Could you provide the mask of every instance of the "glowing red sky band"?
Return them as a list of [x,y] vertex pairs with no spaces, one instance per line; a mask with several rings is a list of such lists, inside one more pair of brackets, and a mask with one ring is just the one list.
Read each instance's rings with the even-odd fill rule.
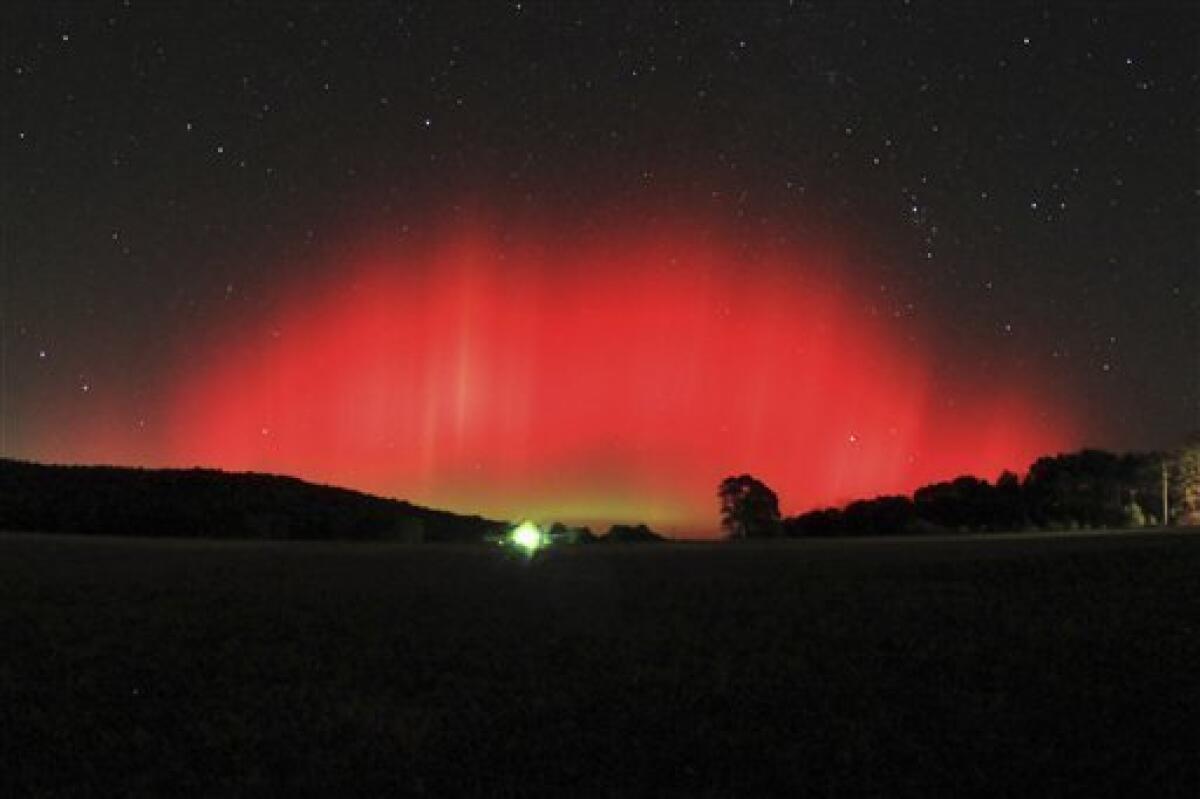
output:
[[289,289],[277,313],[231,326],[218,345],[184,368],[171,394],[165,461],[289,473],[462,511],[572,522],[644,521],[674,532],[707,533],[716,529],[715,485],[726,475],[750,471],[777,489],[786,512],[894,491],[967,472],[993,477],[1003,468],[1024,469],[1034,457],[1068,444],[1071,434],[1020,391],[973,390],[937,384],[934,354],[870,315],[846,278],[793,247],[755,253],[702,236],[674,233],[612,239],[534,235],[497,237],[462,231],[430,246],[384,248]]

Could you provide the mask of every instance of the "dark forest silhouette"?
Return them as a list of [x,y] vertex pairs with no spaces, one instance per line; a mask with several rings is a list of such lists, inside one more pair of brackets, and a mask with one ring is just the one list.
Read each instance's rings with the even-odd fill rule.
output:
[[[479,543],[501,540],[512,523],[432,509],[342,488],[312,484],[296,478],[254,473],[234,473],[211,469],[157,470],[102,466],[59,466],[0,459],[0,530],[147,537],[193,537],[202,538],[391,541],[410,543]],[[547,532],[554,544],[627,543],[653,543],[667,540],[643,524],[615,524],[602,536],[585,527],[570,527],[556,522]]]
[[295,478],[249,473],[231,473],[208,469],[152,470],[109,467],[52,466],[0,459],[0,529],[31,531],[157,537],[206,537],[215,538],[388,540],[412,542],[476,542],[506,530],[507,523],[436,510],[340,488],[311,484]]
[[[136,536],[472,543],[501,540],[510,523],[431,509],[346,489],[312,484],[290,477],[202,469],[154,470],[96,466],[54,466],[0,459],[0,530]],[[1192,437],[1175,453],[1115,453],[1091,449],[1039,458],[1022,477],[1006,471],[994,483],[970,475],[925,486],[910,495],[883,496],[781,518],[776,494],[758,478],[745,474],[724,479],[718,487],[722,527],[730,538],[829,537],[1140,527],[1162,524],[1164,468],[1171,524],[1200,525],[1200,438]],[[665,540],[645,525],[615,525],[602,537],[583,528],[554,524],[548,538],[555,544],[646,543]]]
[[783,534],[791,537],[923,534],[1143,527],[1162,524],[1164,469],[1170,510],[1167,524],[1200,524],[1200,442],[1192,438],[1176,453],[1114,453],[1092,449],[1043,457],[1033,463],[1023,478],[1006,471],[993,483],[970,475],[925,486],[908,496],[886,496],[852,502],[844,507],[815,510],[782,520]]

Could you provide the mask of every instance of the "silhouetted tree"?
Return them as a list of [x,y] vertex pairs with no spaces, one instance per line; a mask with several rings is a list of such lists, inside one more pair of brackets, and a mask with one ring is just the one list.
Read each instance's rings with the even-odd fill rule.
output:
[[718,491],[722,527],[730,538],[776,537],[782,533],[781,520],[777,496],[770,488],[754,477],[745,474],[726,478],[719,485]]
[[1131,463],[1112,453],[1098,450],[1084,450],[1074,453],[1040,458],[1030,468],[1023,486],[1033,521],[1044,526],[1118,526],[1126,523],[1127,515],[1125,507],[1132,478]]
[[1001,473],[994,486],[991,517],[994,521],[993,529],[1006,530],[1020,530],[1028,526],[1029,520],[1020,478],[1017,474],[1007,470]]
[[937,483],[920,488],[913,494],[917,515],[924,520],[951,530],[966,531],[981,529],[989,526],[996,500],[991,486],[984,480],[970,476],[961,476],[952,481]]
[[554,522],[548,531],[550,542],[557,544],[568,544],[572,545],[589,543],[593,543],[598,540],[587,526],[578,527],[568,526],[560,522]]
[[908,531],[915,518],[914,503],[906,496],[884,496],[869,500],[862,500],[850,503],[842,513],[841,524],[844,534],[865,536],[902,534]]
[[607,534],[599,540],[608,543],[657,543],[665,540],[662,536],[656,533],[644,524],[632,525],[617,524],[611,526]]
[[840,535],[844,533],[841,510],[834,508],[826,508],[811,511],[792,517],[783,520],[781,524],[783,534],[788,537],[823,537]]

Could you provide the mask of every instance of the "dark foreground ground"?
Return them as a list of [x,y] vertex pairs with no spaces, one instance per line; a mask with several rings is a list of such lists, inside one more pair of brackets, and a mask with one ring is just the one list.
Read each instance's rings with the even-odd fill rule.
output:
[[592,548],[551,554],[528,564],[485,550],[350,544],[216,543],[0,535],[0,795],[588,795],[1173,795],[1200,796],[1200,534],[967,541],[801,542],[740,547],[694,545]]

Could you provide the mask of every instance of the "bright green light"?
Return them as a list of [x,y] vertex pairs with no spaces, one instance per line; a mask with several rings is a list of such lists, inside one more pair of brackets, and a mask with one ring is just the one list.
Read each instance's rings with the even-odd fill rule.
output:
[[543,535],[537,526],[532,521],[524,521],[510,533],[510,539],[512,543],[524,550],[529,554],[533,554],[543,543]]

